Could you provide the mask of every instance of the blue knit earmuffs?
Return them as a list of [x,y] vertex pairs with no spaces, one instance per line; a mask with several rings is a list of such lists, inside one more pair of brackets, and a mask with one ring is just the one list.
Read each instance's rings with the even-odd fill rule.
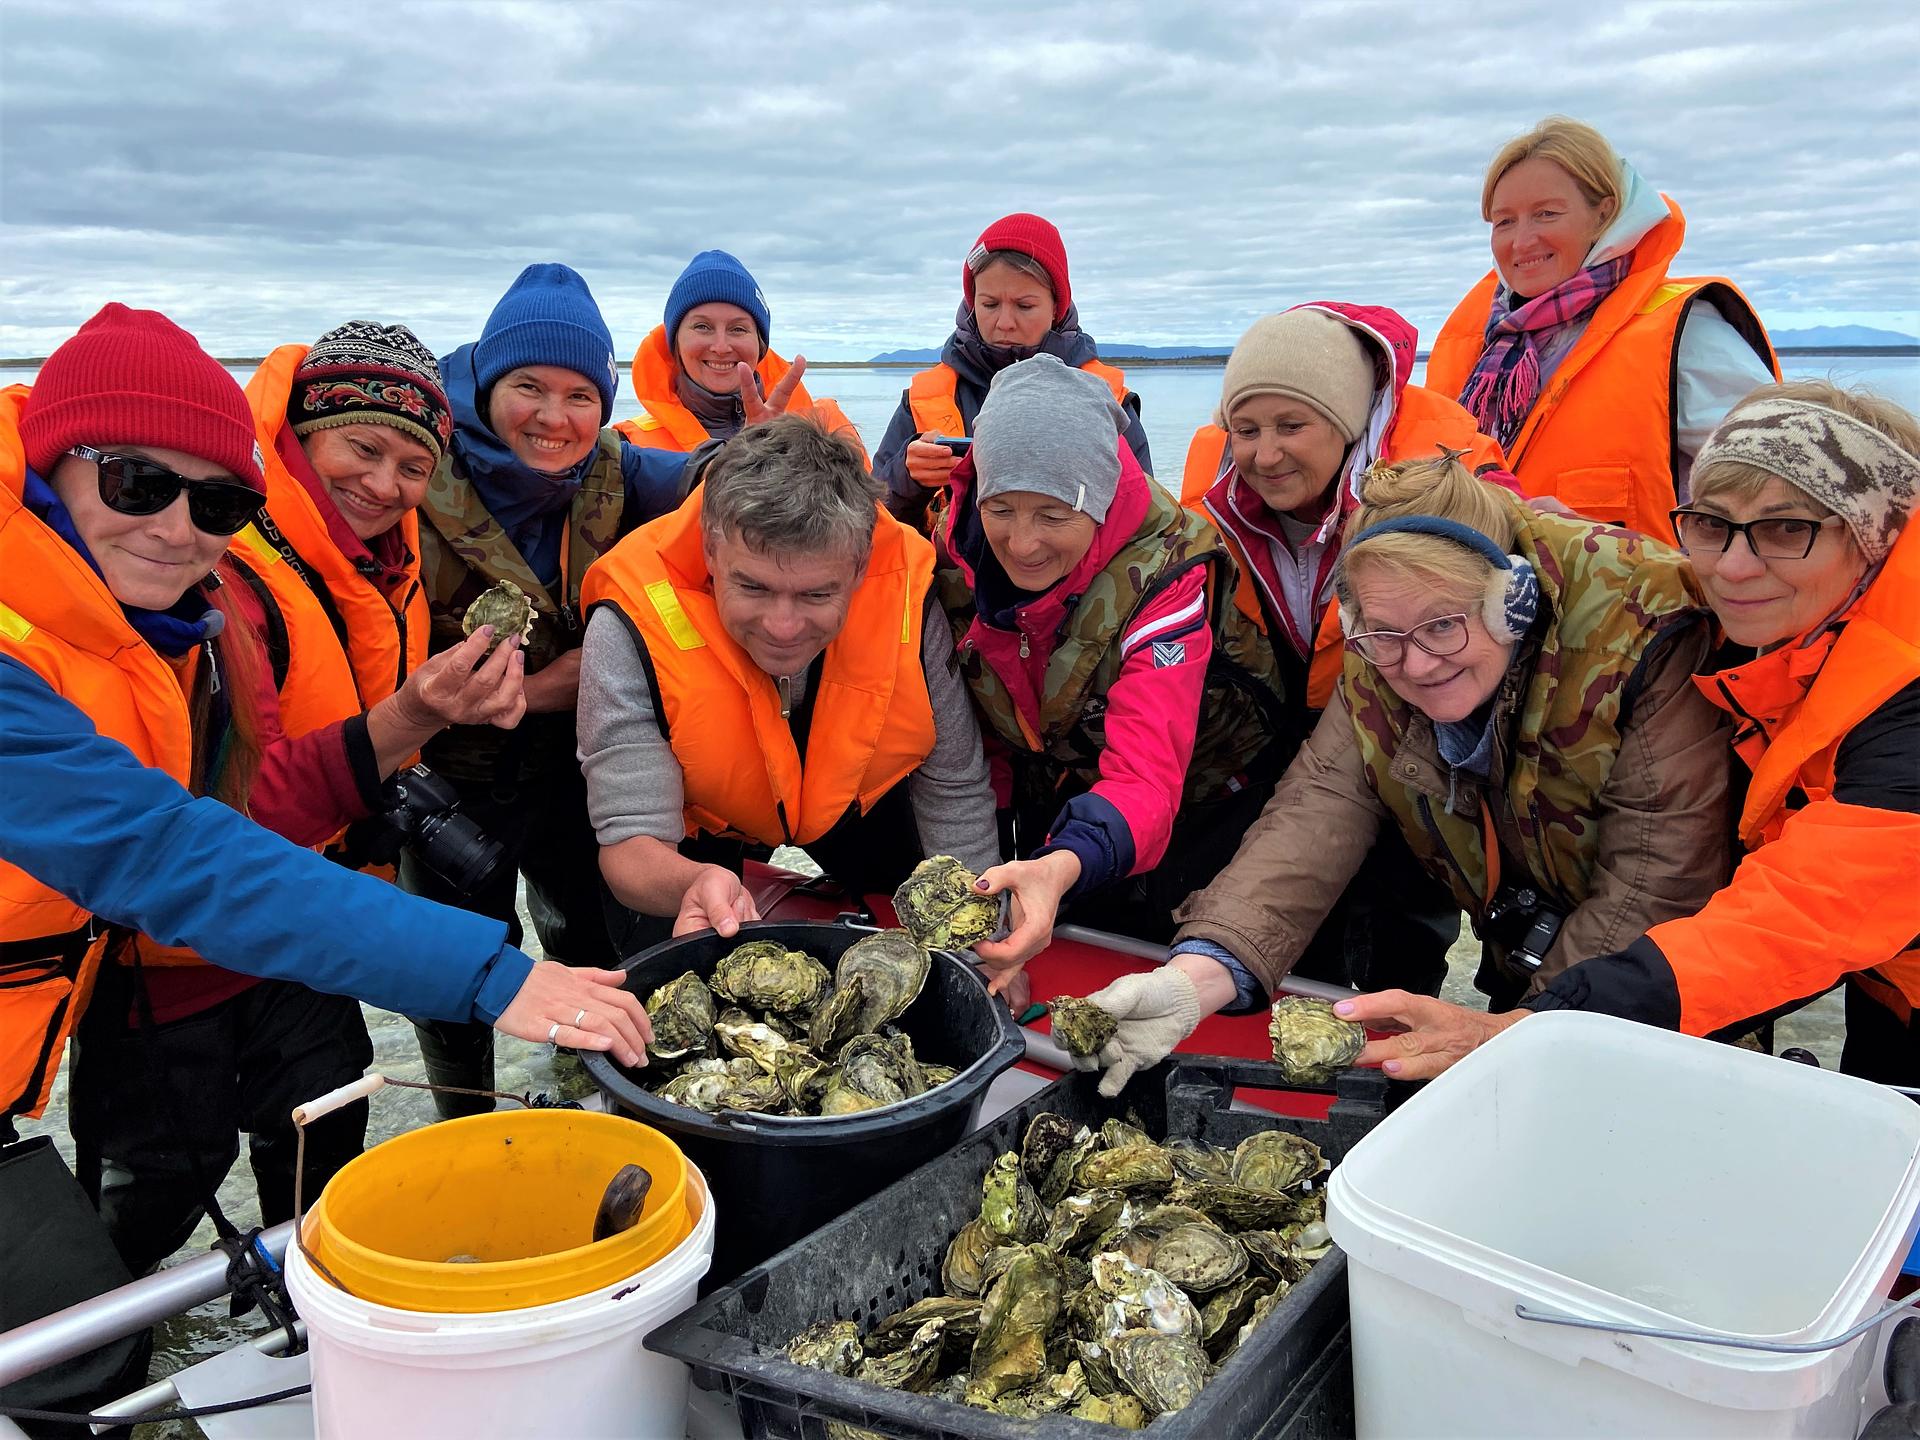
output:
[[[1393,533],[1425,534],[1447,539],[1482,556],[1494,567],[1482,608],[1482,621],[1490,636],[1503,643],[1514,644],[1524,637],[1537,617],[1539,605],[1539,582],[1529,561],[1523,556],[1506,553],[1488,537],[1472,527],[1437,516],[1413,515],[1390,519],[1365,528],[1345,546],[1345,556],[1376,536]],[[1343,601],[1339,607],[1343,632],[1350,635],[1358,632],[1360,619],[1353,607]]]

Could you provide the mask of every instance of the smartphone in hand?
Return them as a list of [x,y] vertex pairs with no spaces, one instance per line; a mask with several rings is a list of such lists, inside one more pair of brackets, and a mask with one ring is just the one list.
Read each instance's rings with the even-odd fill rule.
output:
[[929,443],[946,447],[956,457],[962,457],[969,453],[973,443],[972,439],[967,437],[950,437],[938,435],[930,435],[924,438]]

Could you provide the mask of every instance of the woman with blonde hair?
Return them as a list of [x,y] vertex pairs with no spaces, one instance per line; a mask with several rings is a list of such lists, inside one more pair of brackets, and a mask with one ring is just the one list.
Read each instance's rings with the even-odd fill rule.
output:
[[1760,318],[1735,285],[1722,277],[1670,277],[1686,228],[1679,204],[1651,188],[1596,129],[1556,115],[1501,147],[1486,171],[1480,199],[1496,266],[1459,303],[1435,340],[1424,381],[1432,389],[1457,397],[1502,447],[1526,495],[1554,497],[1587,518],[1615,522],[1671,542],[1667,512],[1688,497],[1687,478],[1694,454],[1731,405],[1758,383],[1778,378],[1777,364]]
[[1705,611],[1682,558],[1667,547],[1608,525],[1538,513],[1448,457],[1376,466],[1348,526],[1336,583],[1347,656],[1333,699],[1226,870],[1176,912],[1183,923],[1168,966],[1121,979],[1092,997],[1122,1022],[1102,1056],[1109,1093],[1173,1049],[1206,1012],[1253,1009],[1277,988],[1383,828],[1395,826],[1427,873],[1446,884],[1484,942],[1478,985],[1504,1011],[1584,955],[1700,906],[1728,871],[1726,725],[1691,683],[1711,644]]
[[1435,1075],[1497,1031],[1537,1009],[1579,1009],[1614,1014],[1699,1035],[1718,1034],[1844,985],[1847,1033],[1840,1069],[1885,1083],[1920,1085],[1914,1016],[1920,1005],[1920,628],[1920,534],[1908,522],[1920,491],[1920,420],[1882,398],[1808,381],[1760,388],[1736,405],[1699,454],[1693,498],[1672,516],[1701,588],[1731,641],[1756,653],[1698,683],[1703,694],[1734,718],[1733,748],[1751,773],[1737,829],[1745,854],[1729,883],[1697,911],[1657,924],[1625,947],[1609,946],[1558,976],[1523,1009],[1495,1018],[1394,990],[1350,1002],[1354,1018],[1405,1029],[1361,1057],[1410,1080]]

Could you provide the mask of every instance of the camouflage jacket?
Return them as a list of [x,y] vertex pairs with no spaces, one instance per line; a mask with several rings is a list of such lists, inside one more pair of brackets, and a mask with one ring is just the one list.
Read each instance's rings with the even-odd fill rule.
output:
[[600,431],[597,456],[573,500],[562,545],[564,594],[557,598],[540,582],[463,475],[456,473],[451,450],[441,459],[421,508],[421,571],[431,611],[431,650],[437,652],[460,642],[465,611],[479,595],[496,582],[510,580],[529,596],[536,614],[527,647],[527,671],[532,674],[582,643],[583,623],[579,613],[580,585],[588,567],[620,538],[626,490],[622,472],[620,436],[611,429]]
[[1599,798],[1616,764],[1645,656],[1706,617],[1691,571],[1678,553],[1635,532],[1585,521],[1527,513],[1517,544],[1540,580],[1546,624],[1529,637],[1494,701],[1505,775],[1498,788],[1521,845],[1526,877],[1491,877],[1484,838],[1490,814],[1458,813],[1403,782],[1393,767],[1418,713],[1395,693],[1374,667],[1350,653],[1337,684],[1349,711],[1369,785],[1381,798],[1427,870],[1450,885],[1463,910],[1479,915],[1500,878],[1529,881],[1568,912],[1588,897],[1597,850]]
[[[1712,649],[1712,631],[1676,553],[1639,535],[1590,523],[1535,516],[1518,545],[1539,571],[1547,620],[1519,656],[1502,691],[1488,784],[1444,764],[1432,722],[1348,659],[1331,702],[1227,869],[1181,906],[1179,939],[1208,939],[1229,948],[1271,991],[1299,958],[1385,826],[1395,826],[1479,925],[1485,906],[1486,861],[1482,826],[1489,818],[1505,863],[1502,883],[1535,884],[1568,915],[1539,972],[1496,981],[1511,994],[1540,988],[1572,963],[1623,948],[1655,924],[1696,912],[1731,873],[1729,726],[1692,683]],[[1503,947],[1489,939],[1484,953],[1496,973],[1502,972]],[[1361,724],[1349,704],[1358,696],[1368,720]],[[1460,815],[1445,813],[1450,790]]]
[[1182,808],[1222,796],[1236,783],[1272,781],[1299,741],[1288,729],[1282,684],[1270,647],[1232,602],[1236,571],[1216,530],[1206,518],[1185,510],[1143,475],[1150,497],[1144,518],[1068,607],[1047,658],[1037,727],[1030,726],[1004,680],[972,641],[977,620],[972,571],[951,551],[951,526],[943,525],[935,589],[954,632],[963,674],[985,728],[999,739],[1012,759],[1015,813],[1044,828],[1065,801],[1092,788],[1100,776],[1100,755],[1106,749],[1105,700],[1125,660],[1120,640],[1132,620],[1194,568],[1204,568],[1207,625],[1213,639],[1194,744],[1181,793]]

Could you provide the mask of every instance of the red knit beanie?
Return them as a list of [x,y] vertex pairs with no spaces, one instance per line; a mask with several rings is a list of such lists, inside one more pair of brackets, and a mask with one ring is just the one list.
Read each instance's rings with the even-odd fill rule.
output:
[[44,476],[71,446],[132,444],[179,451],[216,465],[264,494],[265,486],[252,416],[241,386],[185,331],[159,313],[110,302],[50,356],[34,381],[19,426],[28,465]]
[[1050,222],[1036,215],[1022,212],[1009,215],[994,222],[982,232],[963,266],[963,291],[968,308],[973,307],[976,266],[991,252],[1005,250],[1025,255],[1038,262],[1049,278],[1055,302],[1054,321],[1056,325],[1064,318],[1071,304],[1071,292],[1066,252],[1059,231]]

